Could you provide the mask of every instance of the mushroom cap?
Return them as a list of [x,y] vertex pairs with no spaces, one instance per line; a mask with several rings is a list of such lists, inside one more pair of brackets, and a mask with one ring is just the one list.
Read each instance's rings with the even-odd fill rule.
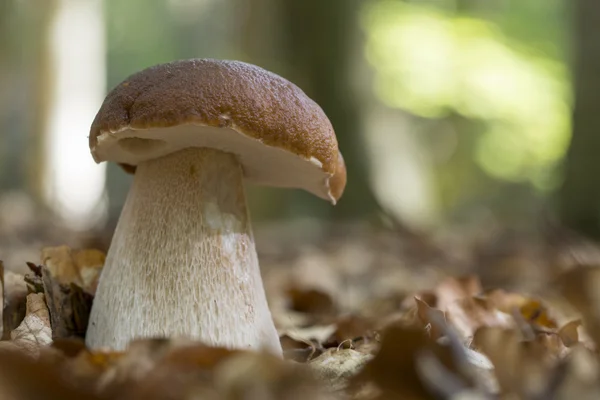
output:
[[95,162],[112,161],[121,164],[126,171],[133,172],[137,164],[190,147],[208,147],[236,154],[241,164],[247,181],[262,185],[304,189],[335,204],[343,192],[346,181],[344,162],[340,155],[334,130],[323,110],[298,87],[285,79],[260,67],[237,61],[205,59],[190,59],[153,66],[132,75],[112,90],[107,96],[92,124],[89,139],[90,149]]

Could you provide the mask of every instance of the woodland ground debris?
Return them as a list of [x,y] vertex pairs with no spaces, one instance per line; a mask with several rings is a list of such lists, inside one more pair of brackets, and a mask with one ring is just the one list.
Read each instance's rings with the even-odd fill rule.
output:
[[[220,348],[182,339],[153,338],[136,340],[125,352],[105,352],[86,349],[83,339],[97,280],[104,258],[99,250],[72,250],[65,246],[43,249],[40,264],[30,263],[26,275],[2,269],[3,339],[0,343],[0,397],[14,399],[302,399],[486,399],[499,398],[534,399],[600,398],[600,366],[597,348],[600,335],[600,264],[556,263],[536,290],[516,282],[498,288],[477,269],[456,268],[455,259],[440,257],[438,249],[433,258],[399,249],[389,237],[369,233],[370,240],[348,237],[286,255],[273,253],[267,254],[264,271],[267,293],[286,359],[282,360],[265,353]],[[510,256],[504,251],[500,261],[476,266],[481,269],[506,268],[506,259],[524,266],[533,259],[526,249],[516,246]],[[360,258],[348,257],[358,250],[364,253]],[[429,245],[419,244],[422,254]]]

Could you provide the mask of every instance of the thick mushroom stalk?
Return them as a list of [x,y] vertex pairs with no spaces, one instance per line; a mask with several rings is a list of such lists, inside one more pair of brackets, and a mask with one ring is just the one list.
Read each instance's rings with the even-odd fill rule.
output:
[[86,340],[88,347],[121,350],[135,337],[188,337],[213,345],[245,349],[264,349],[280,355],[281,347],[266,300],[244,193],[242,168],[234,155],[211,149],[191,148],[139,164],[110,247],[91,313]]

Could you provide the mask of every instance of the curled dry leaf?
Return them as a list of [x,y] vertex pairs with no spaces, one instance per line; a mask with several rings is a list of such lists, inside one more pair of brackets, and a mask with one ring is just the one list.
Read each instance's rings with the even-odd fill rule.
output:
[[93,299],[92,295],[86,292],[76,284],[63,284],[56,280],[53,274],[43,265],[41,268],[43,291],[44,291],[52,323],[54,338],[84,337],[86,332]]
[[90,294],[94,294],[97,286],[99,276],[105,261],[105,254],[98,250],[93,249],[73,250],[67,246],[59,246],[57,247],[47,247],[42,249],[42,264],[46,266],[58,283],[68,286],[71,284],[75,284]]
[[413,399],[422,399],[433,398],[430,389],[424,383],[417,368],[417,357],[424,351],[430,351],[449,372],[457,372],[451,351],[448,347],[442,346],[433,341],[420,329],[395,325],[389,327],[382,335],[381,348],[375,357],[365,365],[364,369],[355,378],[351,379],[352,387],[356,388],[365,383],[374,383],[381,390],[383,398],[388,399],[402,398]]
[[501,393],[521,396],[525,398],[543,393],[549,382],[550,370],[555,364],[550,363],[549,353],[546,346],[538,341],[525,342],[521,340],[520,333],[514,329],[490,328],[481,328],[474,334],[473,346],[487,356],[494,366],[494,370]]
[[38,356],[41,347],[46,346],[52,343],[52,333],[49,314],[44,298],[44,295],[40,293],[32,293],[27,296],[26,315],[24,319],[18,327],[11,332],[11,337],[12,343],[31,356]]
[[285,358],[300,362],[305,362],[321,354],[323,350],[323,344],[335,333],[336,327],[334,324],[319,326],[318,325],[301,328],[292,328],[280,333],[282,347],[284,351]]
[[329,324],[327,325],[320,325],[310,326],[303,328],[288,329],[288,330],[283,332],[283,335],[291,338],[296,341],[303,342],[315,342],[321,344],[325,342],[335,333],[337,328],[335,324]]
[[[492,326],[509,327],[513,325],[511,316],[497,309],[495,301],[481,295],[482,289],[481,283],[477,277],[472,275],[458,278],[448,277],[439,283],[434,290],[424,291],[417,296],[417,314],[420,321],[428,326],[427,316],[430,310],[434,310],[439,313],[443,313],[446,320],[455,328],[465,341],[469,340],[478,328],[486,326]],[[432,332],[433,338],[439,338],[440,333],[435,331]]]
[[297,340],[285,335],[280,338],[284,359],[302,363],[306,362],[323,353],[323,348],[318,344],[312,341]]
[[600,298],[597,293],[600,293],[600,268],[595,266],[579,266],[561,275],[557,280],[555,285],[567,301],[581,313],[583,324],[596,346],[600,346]]
[[461,335],[463,339],[468,339],[472,337],[476,330],[482,327],[510,327],[514,325],[511,316],[496,309],[487,302],[485,298],[475,297],[469,297],[460,299],[448,305],[446,314],[449,321]]
[[579,343],[579,339],[578,328],[582,325],[581,320],[576,320],[569,322],[561,327],[558,334],[563,344],[567,347],[571,347]]
[[482,289],[481,283],[478,277],[473,275],[467,275],[469,276],[457,277],[449,277],[445,279],[437,285],[434,291],[437,301],[436,307],[443,310],[447,310],[448,306],[459,300],[467,298],[471,298],[481,293]]
[[446,321],[446,314],[441,310],[431,307],[426,303],[419,298],[415,297],[415,301],[417,306],[417,315],[420,322],[422,323],[432,339],[436,340],[442,336],[442,332],[441,327],[437,324],[432,323],[431,318],[432,313],[438,316],[441,321]]

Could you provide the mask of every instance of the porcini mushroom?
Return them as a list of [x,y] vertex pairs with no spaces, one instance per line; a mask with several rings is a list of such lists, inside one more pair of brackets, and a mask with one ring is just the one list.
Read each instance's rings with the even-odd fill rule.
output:
[[88,347],[121,350],[134,338],[182,336],[229,348],[262,349],[281,355],[281,347],[264,292],[242,181],[278,187],[303,189],[335,204],[345,188],[346,174],[333,128],[321,108],[296,86],[283,78],[256,66],[236,61],[196,59],[179,61],[152,67],[130,76],[108,94],[91,127],[89,147],[96,162],[113,161],[134,173],[134,180],[117,225],[100,279],[90,317],[86,340]]

